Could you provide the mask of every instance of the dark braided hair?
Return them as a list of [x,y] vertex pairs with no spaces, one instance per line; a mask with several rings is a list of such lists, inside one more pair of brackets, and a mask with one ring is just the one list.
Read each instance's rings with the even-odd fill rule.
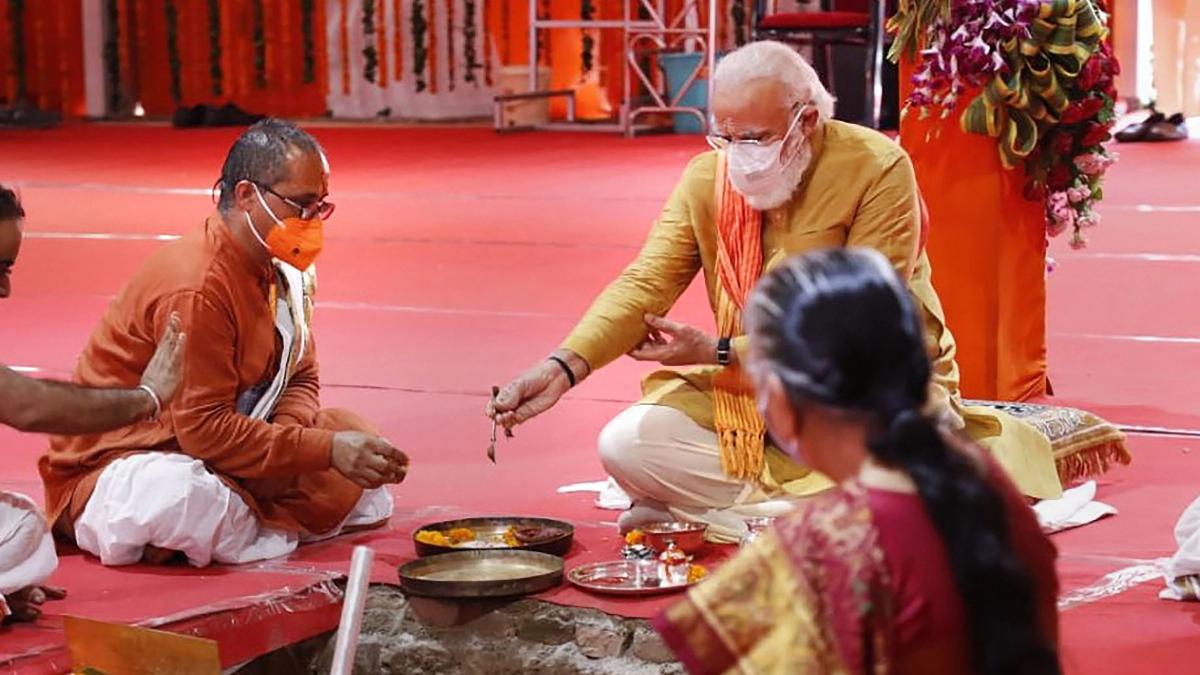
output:
[[19,220],[25,218],[25,212],[15,191],[0,184],[0,220]]
[[921,320],[908,293],[886,259],[875,250],[850,248],[821,251],[791,259],[764,278],[747,307],[747,323],[756,351],[782,382],[794,407],[806,407],[813,403],[864,416],[872,424],[868,450],[878,463],[901,470],[911,478],[945,548],[968,619],[973,671],[981,675],[1057,675],[1061,672],[1056,647],[1040,628],[1035,600],[1035,586],[1029,570],[1012,548],[1004,498],[984,477],[981,466],[969,455],[951,446],[933,419],[922,412],[926,407],[931,366],[924,342]]
[[290,152],[295,149],[308,153],[324,154],[321,146],[313,136],[291,122],[274,118],[266,118],[252,125],[237,138],[228,153],[223,166],[221,175],[213,189],[219,194],[218,208],[223,212],[228,212],[233,205],[235,185],[245,180],[269,186],[287,178],[286,161]]

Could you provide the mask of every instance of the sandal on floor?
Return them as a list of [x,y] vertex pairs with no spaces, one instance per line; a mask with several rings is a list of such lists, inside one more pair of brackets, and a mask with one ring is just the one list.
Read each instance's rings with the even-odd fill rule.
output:
[[1128,125],[1115,133],[1115,138],[1120,142],[1139,142],[1147,140],[1147,136],[1150,130],[1154,125],[1166,121],[1166,117],[1161,113],[1155,112],[1146,119],[1146,120]]

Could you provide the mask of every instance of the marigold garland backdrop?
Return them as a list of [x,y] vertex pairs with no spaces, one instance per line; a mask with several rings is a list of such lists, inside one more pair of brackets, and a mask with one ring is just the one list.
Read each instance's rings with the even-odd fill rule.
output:
[[[68,117],[129,115],[138,103],[148,116],[170,115],[180,105],[233,103],[251,112],[302,117],[328,115],[347,118],[448,119],[489,115],[501,67],[529,65],[529,0],[0,0],[0,103],[27,100]],[[596,107],[618,106],[625,85],[620,31],[556,29],[538,39],[537,61],[551,70],[551,87],[590,87],[589,99],[606,99]],[[540,16],[561,20],[620,19],[626,7],[624,0],[534,0]],[[748,18],[742,0],[719,0],[718,32],[724,49],[748,39]],[[102,106],[88,106],[89,92],[102,91]],[[666,0],[668,16],[682,8],[682,0]],[[98,39],[86,39],[91,26]],[[87,61],[103,64],[89,71]]]

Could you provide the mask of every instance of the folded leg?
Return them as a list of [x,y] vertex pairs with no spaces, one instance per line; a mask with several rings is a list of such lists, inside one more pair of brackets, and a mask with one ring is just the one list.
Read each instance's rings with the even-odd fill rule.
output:
[[668,406],[639,404],[620,413],[601,432],[598,444],[601,461],[607,471],[632,499],[633,507],[620,521],[624,530],[669,516],[675,519],[708,523],[710,539],[727,542],[736,541],[745,530],[744,520],[751,517],[777,515],[791,510],[794,500],[780,492],[767,492],[755,483],[730,478],[722,471],[717,434],[698,425],[684,413]]
[[104,565],[126,565],[141,561],[147,546],[184,553],[191,565],[200,567],[212,563],[243,563],[283,556],[294,550],[299,542],[297,534],[261,527],[254,513],[241,498],[199,460],[179,453],[148,452],[121,458],[104,469],[83,512],[75,524],[75,540],[80,548],[99,557]]
[[57,567],[57,559],[50,529],[41,511],[32,500],[21,494],[0,491],[0,619],[20,610],[16,606],[29,592],[48,578]]

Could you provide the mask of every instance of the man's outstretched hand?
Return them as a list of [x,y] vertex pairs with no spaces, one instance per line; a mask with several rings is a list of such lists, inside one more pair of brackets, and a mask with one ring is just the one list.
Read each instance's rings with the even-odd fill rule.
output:
[[386,484],[403,482],[409,467],[409,458],[385,439],[374,435],[350,431],[335,433],[331,455],[332,466],[346,478],[365,489],[374,489]]
[[162,407],[166,408],[175,395],[182,378],[184,349],[186,336],[181,330],[181,321],[178,313],[172,313],[165,331],[159,342],[155,353],[143,373],[141,384],[153,390],[158,397]]
[[[499,394],[490,400],[485,410],[485,415],[507,429],[511,429],[545,412],[555,405],[570,388],[571,384],[562,366],[557,362],[548,359],[529,369],[500,390]],[[571,352],[561,350],[554,355],[567,364],[575,376],[577,383],[589,374],[590,368],[582,358]]]
[[647,314],[644,319],[649,331],[647,338],[630,352],[629,356],[636,360],[657,362],[667,366],[712,365],[717,364],[717,339],[696,328],[655,315]]

